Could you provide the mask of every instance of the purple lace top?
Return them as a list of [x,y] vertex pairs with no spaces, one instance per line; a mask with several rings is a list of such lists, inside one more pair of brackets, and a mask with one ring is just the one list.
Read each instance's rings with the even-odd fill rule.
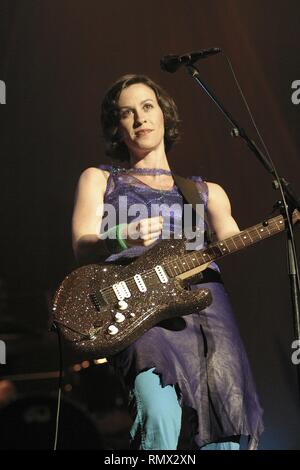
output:
[[[180,319],[181,325],[179,329],[172,324],[173,318],[169,325],[160,323],[149,330],[123,351],[110,359],[121,379],[129,388],[133,388],[136,375],[141,372],[153,368],[155,373],[159,375],[162,386],[174,385],[178,391],[181,404],[191,409],[196,415],[196,427],[194,441],[197,447],[233,436],[249,436],[248,449],[255,449],[260,435],[263,429],[262,413],[248,359],[238,329],[227,293],[221,282],[208,282],[189,286],[191,290],[206,287],[211,290],[213,301],[209,307],[199,313],[191,312]],[[114,170],[107,165],[100,168],[110,171],[104,202],[108,202],[118,207],[121,196],[127,196],[129,204],[143,202],[148,209],[155,202],[170,204],[177,203],[182,204],[182,197],[176,186],[166,191],[156,190],[141,181],[128,170]],[[110,262],[122,259],[140,256],[147,248],[131,248],[118,254],[111,255],[106,261]],[[200,177],[192,177],[196,183],[207,208],[208,187]],[[179,210],[174,212],[170,225],[173,230],[181,222],[181,214]],[[213,263],[210,267],[218,269]]]
[[[175,183],[171,189],[165,190],[155,189],[138,179],[138,175],[151,174],[171,174],[171,171],[160,169],[146,169],[142,168],[132,169],[126,169],[113,167],[109,165],[100,165],[100,168],[110,172],[104,197],[105,204],[112,204],[116,210],[116,224],[120,223],[119,218],[119,212],[134,204],[142,203],[147,211],[146,217],[161,215],[165,218],[161,238],[168,234],[181,230],[182,224],[183,205],[184,200]],[[110,262],[139,256],[154,245],[148,247],[136,246],[110,256],[105,261]],[[195,182],[204,204],[204,209],[207,210],[208,194],[208,188],[206,183],[198,176],[189,176]],[[197,230],[202,231],[206,224],[203,220],[202,225],[198,226]],[[217,265],[214,261],[209,267],[214,269],[219,270]],[[137,216],[135,215],[129,215],[127,221],[130,222]],[[202,248],[207,244],[203,243],[197,245],[197,250]],[[170,211],[169,208],[175,209]],[[103,231],[104,227],[100,229]]]

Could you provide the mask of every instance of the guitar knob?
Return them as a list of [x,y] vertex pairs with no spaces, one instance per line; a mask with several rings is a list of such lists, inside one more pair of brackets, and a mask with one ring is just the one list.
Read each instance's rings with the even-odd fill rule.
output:
[[121,299],[118,303],[118,305],[120,309],[120,310],[124,310],[127,309],[128,305],[128,303],[126,301],[122,300]]
[[124,321],[125,320],[125,316],[122,313],[118,312],[115,315],[115,319],[117,323],[120,323]]
[[114,335],[118,333],[118,331],[119,331],[117,327],[113,325],[110,325],[108,328],[108,332],[110,335]]

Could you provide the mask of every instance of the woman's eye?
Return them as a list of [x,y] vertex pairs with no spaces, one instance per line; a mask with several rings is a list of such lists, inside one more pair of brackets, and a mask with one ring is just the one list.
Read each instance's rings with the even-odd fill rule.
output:
[[126,118],[130,115],[132,111],[129,109],[125,110],[122,110],[120,113],[120,118],[122,119]]
[[144,105],[144,109],[148,110],[153,108],[153,105],[149,103],[147,103]]

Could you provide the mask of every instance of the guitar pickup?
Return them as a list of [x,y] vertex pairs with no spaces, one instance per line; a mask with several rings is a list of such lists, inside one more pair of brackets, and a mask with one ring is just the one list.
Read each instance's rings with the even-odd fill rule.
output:
[[112,288],[116,296],[119,301],[123,300],[124,298],[128,298],[132,295],[131,294],[125,281],[121,281],[121,282],[113,284]]
[[168,282],[168,278],[165,271],[161,265],[157,265],[155,268],[155,271],[161,283],[166,283]]

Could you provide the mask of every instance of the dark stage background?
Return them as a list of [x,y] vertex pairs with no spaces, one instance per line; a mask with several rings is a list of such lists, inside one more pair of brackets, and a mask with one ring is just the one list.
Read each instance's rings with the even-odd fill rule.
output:
[[[230,128],[216,108],[181,68],[174,76],[159,70],[160,56],[217,46],[225,50],[231,59],[238,78],[279,172],[289,180],[300,193],[299,123],[300,107],[292,103],[292,81],[300,79],[299,46],[300,3],[296,0],[281,1],[261,0],[153,0],[149,2],[130,1],[70,0],[0,0],[0,79],[6,82],[6,105],[0,106],[1,124],[1,266],[1,338],[7,341],[7,366],[0,365],[3,376],[16,375],[15,385],[19,394],[44,390],[45,380],[21,380],[18,374],[58,370],[57,338],[48,335],[50,297],[59,283],[75,266],[71,248],[70,225],[75,187],[82,169],[105,162],[99,115],[102,96],[111,82],[124,73],[141,72],[160,82],[173,96],[178,104],[182,120],[183,138],[170,155],[173,168],[183,175],[198,174],[223,186],[231,197],[233,214],[242,229],[254,224],[266,216],[279,196],[272,188],[269,176],[243,143],[230,137]],[[234,305],[241,332],[249,354],[265,414],[265,430],[260,443],[260,449],[300,449],[300,415],[295,366],[291,363],[293,324],[287,275],[284,234],[219,262]],[[202,76],[254,139],[258,140],[224,58],[219,55],[198,63]],[[111,373],[99,365],[96,375],[103,384]],[[114,386],[102,388],[102,404],[112,393]],[[116,407],[122,407],[122,399],[116,397]],[[53,391],[57,383],[52,381],[49,387]],[[104,404],[100,412],[105,415]]]

